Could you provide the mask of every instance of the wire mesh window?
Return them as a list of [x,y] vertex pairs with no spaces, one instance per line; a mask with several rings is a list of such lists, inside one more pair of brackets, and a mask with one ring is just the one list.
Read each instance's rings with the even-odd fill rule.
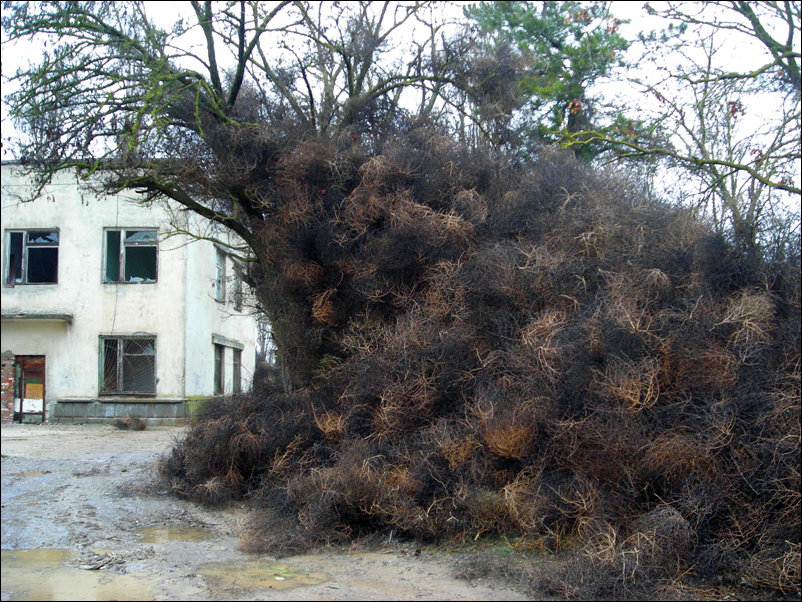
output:
[[107,229],[105,233],[105,259],[104,282],[153,283],[157,281],[158,236],[156,230],[136,229]]
[[7,286],[13,286],[19,284],[46,284],[57,283],[59,232],[55,230],[32,230],[30,231],[16,231],[8,232],[7,239],[6,271],[5,279]]
[[155,394],[156,376],[156,339],[152,337],[101,337],[101,352],[102,373],[101,394]]

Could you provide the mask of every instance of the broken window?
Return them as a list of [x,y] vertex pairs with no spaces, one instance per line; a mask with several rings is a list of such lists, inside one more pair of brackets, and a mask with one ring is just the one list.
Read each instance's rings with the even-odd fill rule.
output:
[[157,261],[158,239],[156,230],[136,229],[106,229],[105,234],[105,259],[104,282],[145,283],[153,283],[157,281]]
[[55,230],[29,230],[27,231],[14,231],[8,232],[7,240],[6,273],[6,284],[11,287],[20,284],[57,284],[59,232]]
[[224,392],[224,346],[219,344],[214,344],[214,395],[222,395]]
[[156,337],[101,337],[101,369],[102,375],[101,394],[155,394],[156,376]]
[[225,303],[225,263],[226,255],[222,250],[218,249],[216,251],[216,263],[215,286],[215,300],[222,303]]

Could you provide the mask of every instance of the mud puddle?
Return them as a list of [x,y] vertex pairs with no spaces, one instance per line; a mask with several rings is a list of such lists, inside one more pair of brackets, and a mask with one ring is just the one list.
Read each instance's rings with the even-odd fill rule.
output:
[[76,560],[76,551],[63,549],[19,549],[21,550],[2,550],[2,580],[4,593],[10,594],[9,600],[155,600],[154,596],[145,582],[145,575],[125,574],[87,570],[66,565],[69,561]]
[[323,584],[331,578],[328,574],[320,572],[308,572],[278,564],[271,564],[269,560],[255,559],[233,563],[219,564],[211,564],[201,567],[201,572],[215,587],[225,590],[240,590],[251,591],[261,589],[266,589],[282,591],[299,587]]
[[212,538],[214,534],[207,529],[200,527],[164,527],[162,528],[142,528],[137,530],[136,534],[140,537],[140,541],[144,543],[190,542],[201,542]]
[[[150,578],[146,573],[121,574],[104,570],[104,563],[70,566],[81,562],[76,551],[65,549],[2,550],[2,579],[4,593],[12,600],[155,600],[155,595],[148,585]],[[331,576],[321,572],[309,572],[272,562],[270,558],[258,558],[232,563],[212,563],[200,566],[200,574],[206,582],[221,591],[227,592],[263,590],[282,591],[325,583]],[[189,538],[209,538],[209,532],[201,529],[142,529],[156,541],[185,541]]]

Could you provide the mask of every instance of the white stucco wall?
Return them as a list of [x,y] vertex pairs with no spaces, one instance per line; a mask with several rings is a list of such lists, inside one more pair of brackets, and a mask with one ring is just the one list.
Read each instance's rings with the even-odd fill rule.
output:
[[[58,321],[26,322],[16,321],[2,321],[2,350],[11,349],[15,355],[46,355],[45,372],[45,394],[47,401],[57,397],[60,391],[72,391],[81,386],[81,376],[70,369],[74,355],[74,345],[71,328],[66,323]],[[95,381],[97,378],[97,368],[95,368]]]
[[[15,353],[47,356],[47,400],[94,397],[99,393],[99,335],[156,335],[156,398],[171,398],[213,394],[213,356],[212,333],[243,343],[243,378],[253,374],[256,327],[254,317],[232,311],[230,300],[224,308],[212,298],[215,267],[214,245],[208,241],[189,242],[181,234],[160,242],[158,257],[158,278],[156,283],[129,284],[103,283],[103,228],[158,228],[160,239],[167,231],[165,210],[157,206],[148,208],[125,200],[134,196],[99,197],[78,187],[75,177],[62,173],[34,203],[20,203],[13,194],[22,191],[25,183],[14,166],[2,165],[2,256],[4,277],[8,229],[59,229],[58,284],[6,286],[5,279],[2,286],[2,314],[42,312],[72,315],[72,323],[23,320],[3,320],[1,349]],[[231,366],[227,366],[228,388],[230,392]],[[231,362],[230,350],[225,359]]]
[[[187,274],[186,291],[187,305],[186,338],[188,351],[186,358],[186,393],[188,397],[208,395],[214,390],[214,355],[213,334],[243,346],[241,357],[242,391],[250,388],[255,367],[256,321],[246,302],[241,311],[234,310],[232,301],[233,265],[230,256],[226,260],[226,287],[225,304],[215,300],[215,283],[217,246],[209,241],[199,240],[187,246]],[[224,353],[224,393],[230,393],[233,389],[233,358],[232,347],[226,346]]]

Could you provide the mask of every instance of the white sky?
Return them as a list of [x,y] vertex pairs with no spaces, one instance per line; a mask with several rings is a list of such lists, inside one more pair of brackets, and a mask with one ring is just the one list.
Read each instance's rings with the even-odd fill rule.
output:
[[[626,37],[633,39],[639,31],[657,30],[665,26],[665,20],[648,14],[640,1],[616,1],[610,2],[610,12],[618,18],[630,20],[630,24],[622,25],[620,31]],[[2,66],[3,97],[12,89],[7,80],[19,66],[29,59],[36,60],[37,48],[35,44],[22,44],[14,49],[3,45]],[[168,27],[183,14],[192,13],[186,3],[157,1],[153,0],[144,2],[159,26]],[[760,51],[759,46],[751,46],[740,41],[728,54],[731,58],[733,69],[743,69],[744,65],[755,64],[761,52],[755,52],[756,47]],[[448,2],[440,2],[439,6],[446,14],[451,13],[456,17],[460,17],[464,6],[476,3],[472,1],[452,1]],[[2,108],[2,125],[4,133],[12,126],[8,123],[6,107]],[[658,9],[666,3],[663,2],[651,2],[652,6]],[[7,159],[8,149],[3,145],[3,158]]]
[[[627,38],[634,39],[638,31],[658,30],[666,26],[666,20],[647,14],[641,1],[612,1],[610,5],[611,13],[619,18],[631,20],[630,24],[621,26],[620,32]],[[732,45],[725,55],[731,60],[730,67],[735,71],[758,66],[765,53],[758,45],[751,45],[740,39],[738,43]],[[3,46],[2,66],[3,84],[2,91],[4,96],[12,89],[7,80],[21,62],[28,58],[35,58],[35,46],[28,44],[24,47],[11,49]],[[185,3],[171,2],[144,2],[152,11],[160,25],[169,26],[179,15],[183,7],[185,12],[190,10]],[[645,101],[643,95],[631,88],[614,83],[605,88],[605,94],[612,101],[620,104],[622,98],[627,98],[626,103],[637,105]],[[2,113],[2,156],[3,160],[14,158],[5,140],[11,134],[15,133],[12,125],[7,118],[7,110],[3,102]],[[462,7],[473,2],[440,2],[437,7],[461,17]],[[666,3],[654,1],[650,3],[655,9],[659,9]],[[665,62],[676,60],[669,56],[660,58]],[[639,52],[636,44],[632,53]]]

